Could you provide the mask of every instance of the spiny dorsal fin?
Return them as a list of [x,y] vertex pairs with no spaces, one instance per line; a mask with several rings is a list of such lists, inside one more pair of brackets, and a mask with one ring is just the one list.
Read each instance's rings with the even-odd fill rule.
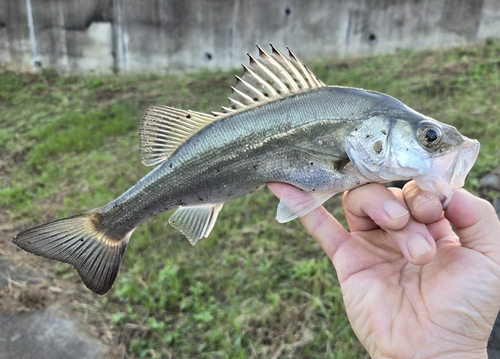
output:
[[176,149],[190,137],[202,128],[218,118],[213,115],[209,115],[194,111],[187,111],[165,106],[153,106],[147,110],[142,122],[139,133],[140,135],[141,160],[143,164],[149,166],[158,164],[167,159],[174,150]]
[[258,45],[259,55],[257,58],[248,53],[250,60],[249,66],[243,65],[244,71],[243,77],[236,76],[237,81],[237,85],[232,88],[233,92],[229,99],[229,107],[222,107],[223,113],[232,113],[240,111],[301,92],[320,87],[327,86],[313,74],[297,57],[289,48],[289,58],[282,54],[276,47],[271,44],[272,52],[270,55]]
[[272,54],[267,53],[258,44],[259,56],[255,57],[249,54],[250,62],[248,66],[243,65],[245,70],[242,78],[236,76],[237,80],[236,86],[232,88],[233,92],[229,100],[229,106],[222,108],[222,112],[213,112],[209,115],[189,110],[186,111],[165,106],[155,106],[148,109],[143,119],[140,130],[141,154],[141,160],[146,166],[156,165],[166,160],[171,154],[176,149],[190,137],[210,123],[225,116],[289,96],[326,85],[313,74],[297,57],[289,48],[289,58],[282,54],[276,47],[271,44]]

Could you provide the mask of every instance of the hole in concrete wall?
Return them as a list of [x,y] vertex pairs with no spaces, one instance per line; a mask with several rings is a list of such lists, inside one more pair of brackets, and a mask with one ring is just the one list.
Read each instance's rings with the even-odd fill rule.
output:
[[369,32],[366,36],[366,41],[370,44],[375,44],[377,42],[378,38],[377,38],[376,34]]
[[206,52],[204,56],[205,58],[205,60],[210,61],[211,61],[213,57],[211,53],[210,52]]
[[287,16],[287,17],[291,14],[291,10],[290,7],[285,7],[284,12],[285,16]]
[[35,60],[34,62],[34,66],[37,70],[41,70],[42,69],[42,65],[40,60]]

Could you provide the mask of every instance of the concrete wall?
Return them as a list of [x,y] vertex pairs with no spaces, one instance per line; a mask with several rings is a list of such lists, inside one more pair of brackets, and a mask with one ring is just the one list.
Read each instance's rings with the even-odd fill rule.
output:
[[63,73],[110,72],[155,72],[178,71],[206,68],[233,68],[246,61],[245,54],[250,51],[255,53],[254,44],[267,45],[270,41],[281,48],[289,46],[304,60],[321,57],[347,57],[386,53],[402,49],[442,48],[481,41],[489,37],[500,38],[500,0],[0,0],[0,62],[9,69],[32,71],[41,67],[53,68]]

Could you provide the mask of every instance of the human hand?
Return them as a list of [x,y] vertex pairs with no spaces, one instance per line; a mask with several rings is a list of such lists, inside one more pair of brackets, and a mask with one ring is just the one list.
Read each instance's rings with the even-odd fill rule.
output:
[[[348,316],[354,331],[372,358],[487,358],[487,341],[500,308],[500,223],[491,205],[461,189],[455,193],[445,211],[435,195],[420,190],[412,180],[403,190],[394,188],[388,189],[376,183],[359,187],[344,194],[343,202],[350,233],[321,206],[299,220],[327,254],[336,268]],[[271,183],[267,185],[278,197],[288,184]],[[456,227],[456,233],[452,230],[450,223]]]

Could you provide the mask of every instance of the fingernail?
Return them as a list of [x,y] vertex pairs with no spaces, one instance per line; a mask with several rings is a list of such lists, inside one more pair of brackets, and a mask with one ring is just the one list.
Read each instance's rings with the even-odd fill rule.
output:
[[425,203],[427,203],[433,200],[433,198],[427,195],[420,195],[416,201],[415,200],[414,205],[412,209],[413,213],[417,212],[421,206]]
[[431,246],[430,245],[421,233],[413,233],[408,239],[408,246],[410,254],[414,260],[420,257],[431,250]]
[[386,200],[383,205],[384,210],[391,219],[395,219],[400,218],[408,214],[408,210],[396,201],[394,200]]

